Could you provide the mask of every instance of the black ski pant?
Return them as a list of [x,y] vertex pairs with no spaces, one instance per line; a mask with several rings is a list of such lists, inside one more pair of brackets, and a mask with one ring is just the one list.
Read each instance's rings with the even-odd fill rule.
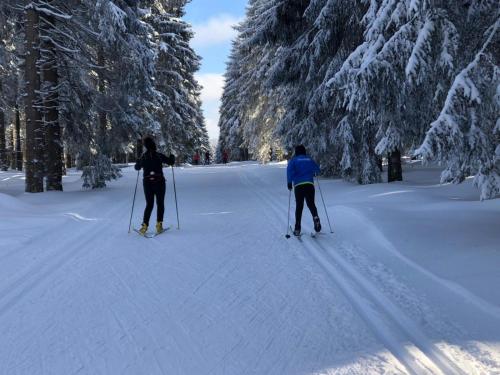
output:
[[149,225],[151,214],[154,207],[155,196],[156,197],[157,211],[157,221],[162,223],[164,215],[164,200],[166,191],[166,187],[165,178],[153,180],[144,179],[143,183],[145,196],[146,200],[146,207],[144,213],[143,223]]
[[315,188],[313,184],[305,184],[303,185],[295,186],[294,189],[296,203],[295,220],[296,218],[295,224],[296,228],[300,228],[301,224],[302,214],[304,206],[304,199],[313,217],[313,218],[319,215],[315,203]]

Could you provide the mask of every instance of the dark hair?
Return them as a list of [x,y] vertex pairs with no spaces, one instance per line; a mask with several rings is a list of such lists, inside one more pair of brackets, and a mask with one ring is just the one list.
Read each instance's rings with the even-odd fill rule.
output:
[[306,151],[305,146],[301,145],[299,145],[295,147],[295,154],[296,156],[301,155],[306,155]]
[[145,137],[147,138],[144,138],[143,143],[144,147],[148,150],[146,151],[152,152],[156,151],[156,145],[153,139],[154,138],[149,137]]

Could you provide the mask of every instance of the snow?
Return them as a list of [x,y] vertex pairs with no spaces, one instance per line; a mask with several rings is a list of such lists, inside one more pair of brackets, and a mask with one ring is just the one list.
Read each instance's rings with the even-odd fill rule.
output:
[[420,67],[426,63],[425,59],[427,55],[425,51],[431,48],[430,38],[431,39],[436,27],[431,18],[427,18],[424,24],[419,33],[410,57],[407,64],[405,71],[408,78],[412,79],[412,77],[417,76],[417,71]]
[[[284,163],[273,163],[263,166],[250,162],[221,166],[177,168],[175,176],[180,210],[181,230],[177,230],[170,171],[167,175],[166,221],[173,229],[151,240],[127,233],[131,205],[137,173],[131,168],[124,168],[124,177],[111,183],[106,190],[82,191],[80,173],[72,170],[64,180],[64,192],[24,194],[24,176],[17,172],[0,172],[0,374],[409,374],[500,374],[500,199],[480,202],[471,179],[460,185],[439,185],[440,169],[411,164],[405,166],[405,182],[362,186],[338,180],[319,180],[335,233],[322,235],[317,238],[285,239],[288,201]],[[133,223],[140,225],[144,200],[140,184]],[[306,209],[302,226],[306,233],[312,230],[312,221]],[[326,233],[327,223],[319,195],[316,199]]]

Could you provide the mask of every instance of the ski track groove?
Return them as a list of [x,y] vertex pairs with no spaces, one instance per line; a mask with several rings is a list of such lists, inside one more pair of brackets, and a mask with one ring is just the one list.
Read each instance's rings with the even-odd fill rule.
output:
[[[106,228],[102,226],[94,231],[95,236],[88,238],[88,227],[83,227],[79,234],[76,236],[67,237],[66,241],[61,242],[48,254],[40,261],[30,266],[28,270],[4,287],[0,292],[0,316],[2,316],[14,307],[23,297],[34,289],[40,286],[54,275],[56,270],[60,269],[86,250],[85,245],[97,239],[97,235],[106,232]],[[115,214],[127,204],[122,204],[110,212]],[[91,227],[99,227],[96,224]],[[81,240],[87,237],[87,239]]]
[[[135,308],[130,311],[136,316],[138,324],[142,327],[141,332],[146,334],[151,341],[157,347],[150,351],[154,359],[156,365],[161,374],[167,374],[164,369],[157,355],[157,349],[161,349],[161,346],[156,339],[151,333],[147,326],[143,322],[145,321],[144,316],[141,312],[141,307],[137,303],[138,299],[135,293],[128,283],[124,280],[114,268],[115,267],[110,267],[111,271],[118,281],[122,286],[128,293],[132,298],[127,298],[127,302]],[[131,330],[125,329],[129,332]],[[133,340],[138,343],[135,339]]]
[[373,224],[356,209],[346,206],[338,205],[334,207],[341,211],[347,212],[357,217],[361,222],[368,223],[370,230],[376,232],[374,234],[382,244],[385,250],[393,256],[399,259],[409,267],[428,278],[462,299],[473,305],[484,313],[489,315],[500,322],[500,308],[499,308],[484,300],[457,284],[442,278],[424,268],[402,254],[386,239],[384,235],[375,228],[373,228]]
[[[176,321],[172,318],[173,314],[168,308],[170,301],[162,300],[161,295],[156,291],[160,288],[152,280],[150,281],[145,277],[141,278],[137,273],[135,273],[136,277],[141,279],[141,280],[148,288],[151,293],[152,297],[159,307],[159,311],[160,310],[171,319],[162,319],[166,326],[170,323],[171,329],[181,333],[179,336],[184,338],[188,343],[187,347],[192,347],[190,348],[196,349],[196,352],[198,363],[204,363],[206,360],[201,353],[196,345],[196,342],[192,338],[188,331],[180,319],[178,324],[172,323]],[[134,265],[128,259],[127,262],[130,269],[135,269]],[[174,340],[178,337],[174,335]],[[179,347],[180,348],[177,340],[175,340]],[[162,308],[164,305],[167,309]]]
[[[319,265],[327,275],[342,291],[365,322],[369,325],[376,336],[384,343],[394,356],[410,374],[441,374],[445,375],[452,374],[467,375],[440,349],[433,344],[405,314],[386,297],[374,287],[339,255],[333,255],[316,239],[311,239],[317,243],[306,241],[297,241],[298,245],[308,250],[315,263]],[[256,189],[257,185],[247,176],[242,175],[245,182],[255,187],[251,190],[264,201],[274,212],[276,217],[282,222],[283,208],[277,204],[270,193],[264,190],[260,191]],[[412,350],[408,350],[408,344],[403,350],[399,343],[401,336],[406,342],[411,343]],[[412,329],[407,329],[406,323]],[[262,179],[254,175],[258,180]],[[328,254],[328,260],[324,254]],[[369,310],[372,314],[365,312]]]
[[[123,264],[128,270],[130,274],[133,274],[136,279],[141,281],[146,288],[146,291],[158,312],[162,312],[154,316],[161,321],[163,327],[168,327],[168,331],[173,333],[170,336],[175,344],[177,352],[182,353],[182,347],[189,347],[196,349],[197,363],[204,363],[205,360],[197,348],[196,344],[188,333],[185,327],[181,324],[172,323],[176,320],[163,318],[163,313],[170,318],[173,314],[162,307],[169,304],[162,300],[158,293],[154,290],[159,288],[149,282],[144,275],[142,276],[133,271],[134,265],[128,260],[124,260]],[[129,302],[135,307],[135,314],[140,317],[146,317],[144,308],[136,301],[140,301],[133,289],[127,281],[122,278],[116,270],[112,267],[112,271],[115,276],[133,298],[129,298]],[[163,350],[162,347],[147,327],[143,325],[153,343],[157,346],[158,350]],[[181,367],[179,362],[175,362],[179,372]],[[185,341],[185,345],[181,345],[180,340]],[[162,373],[165,373],[163,367],[161,366]],[[161,365],[161,361],[157,359],[158,363]],[[146,297],[143,294],[142,298]],[[154,354],[156,359],[156,352]]]

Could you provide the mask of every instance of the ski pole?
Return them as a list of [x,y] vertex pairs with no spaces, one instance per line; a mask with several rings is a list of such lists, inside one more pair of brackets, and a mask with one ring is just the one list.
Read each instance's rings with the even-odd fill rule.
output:
[[323,196],[320,183],[318,177],[316,177],[316,182],[317,182],[321,197],[325,212],[327,219],[329,225],[330,233],[334,233],[332,229],[332,228],[329,217],[325,202]]
[[291,190],[289,190],[289,194],[288,213],[287,230],[287,233],[285,237],[288,239],[290,238],[289,230],[290,226],[290,216],[291,198]]
[[138,170],[137,177],[134,194],[132,207],[130,219],[128,233],[132,232],[131,231],[131,225],[133,214],[135,203],[136,196],[138,184],[140,170],[139,172]]
[[177,221],[178,226],[177,227],[178,231],[180,228],[179,215],[178,208],[178,204],[176,190],[176,186],[175,179],[174,168],[172,164],[172,171],[173,181],[174,191],[175,201],[176,207]]

